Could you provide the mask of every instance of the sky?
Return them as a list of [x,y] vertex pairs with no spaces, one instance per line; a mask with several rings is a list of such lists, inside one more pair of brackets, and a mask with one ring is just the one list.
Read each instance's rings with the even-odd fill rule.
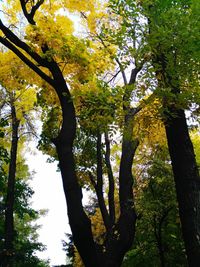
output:
[[36,172],[30,182],[30,185],[35,192],[32,198],[32,207],[35,209],[48,209],[47,215],[38,220],[37,223],[41,225],[41,229],[39,231],[39,241],[43,243],[47,247],[46,251],[38,253],[37,254],[40,258],[45,259],[50,259],[50,265],[57,265],[66,264],[66,255],[62,248],[62,240],[65,239],[65,233],[70,233],[70,228],[68,223],[66,203],[62,187],[61,177],[60,173],[56,171],[57,169],[56,163],[47,163],[47,156],[43,155],[42,152],[33,150],[34,152],[27,154],[27,163],[29,166],[29,170]]

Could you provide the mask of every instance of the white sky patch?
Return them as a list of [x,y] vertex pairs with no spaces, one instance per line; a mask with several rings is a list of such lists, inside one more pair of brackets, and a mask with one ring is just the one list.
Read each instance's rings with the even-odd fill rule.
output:
[[47,247],[46,251],[37,254],[40,258],[45,259],[49,259],[51,265],[57,265],[66,264],[66,255],[63,250],[62,244],[62,240],[65,239],[65,233],[70,233],[70,228],[68,223],[66,203],[63,190],[61,176],[60,172],[56,172],[57,167],[57,163],[46,163],[47,156],[45,156],[39,151],[34,152],[34,153],[27,155],[27,162],[30,171],[35,171],[36,173],[33,178],[30,182],[30,185],[35,192],[32,198],[32,207],[37,210],[42,209],[47,209],[48,211],[47,215],[38,220],[37,223],[42,226],[39,231],[39,241],[43,243]]

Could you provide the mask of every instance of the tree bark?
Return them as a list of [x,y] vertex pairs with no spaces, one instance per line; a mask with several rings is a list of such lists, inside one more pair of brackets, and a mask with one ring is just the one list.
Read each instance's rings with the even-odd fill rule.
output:
[[72,231],[74,243],[78,250],[83,261],[86,266],[90,267],[95,266],[99,266],[97,256],[95,245],[92,234],[91,227],[91,223],[89,219],[85,213],[82,206],[82,196],[81,189],[78,183],[75,171],[75,165],[73,156],[72,147],[66,144],[65,140],[59,138],[56,142],[56,146],[62,178],[64,191],[67,204],[69,223]]
[[172,106],[171,107],[167,106],[170,113],[165,121],[165,125],[166,131],[169,150],[171,158],[176,188],[177,197],[178,201],[180,218],[182,227],[183,237],[185,244],[186,251],[188,262],[190,267],[196,267],[200,260],[200,179],[196,162],[195,157],[193,146],[189,135],[188,128],[184,111],[176,108]]
[[117,222],[113,226],[111,230],[107,234],[105,245],[104,261],[102,266],[109,267],[117,267],[121,266],[125,253],[129,250],[133,242],[135,233],[136,213],[135,213],[133,193],[133,182],[132,167],[134,155],[138,145],[138,141],[133,138],[133,131],[134,121],[133,121],[135,113],[134,110],[129,109],[129,112],[125,116],[123,137],[122,146],[122,152],[120,165],[119,178],[119,186],[120,208],[120,216]]
[[12,261],[14,250],[14,212],[15,192],[16,170],[17,153],[18,143],[18,135],[19,121],[16,116],[16,112],[15,107],[13,103],[11,103],[11,107],[12,127],[12,136],[10,154],[10,160],[8,176],[7,188],[7,192],[5,206],[5,261],[3,266],[8,267],[14,266],[13,265]]

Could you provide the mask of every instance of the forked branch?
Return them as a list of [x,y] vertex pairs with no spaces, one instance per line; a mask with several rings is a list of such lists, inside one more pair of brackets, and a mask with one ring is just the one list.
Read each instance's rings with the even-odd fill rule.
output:
[[24,13],[24,15],[29,23],[32,25],[36,25],[36,23],[34,19],[35,14],[36,12],[39,8],[44,2],[44,0],[41,0],[37,1],[37,3],[31,7],[31,11],[29,12],[28,13],[27,6],[27,5],[29,1],[21,0],[20,1],[21,5],[23,13]]

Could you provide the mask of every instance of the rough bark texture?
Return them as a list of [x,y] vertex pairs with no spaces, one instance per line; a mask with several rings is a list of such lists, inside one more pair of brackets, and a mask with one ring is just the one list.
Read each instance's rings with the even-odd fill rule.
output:
[[5,206],[5,256],[3,264],[3,267],[9,267],[13,266],[12,261],[12,259],[14,251],[14,243],[13,245],[14,239],[14,211],[15,191],[16,169],[17,154],[18,140],[18,133],[19,121],[17,120],[15,107],[11,104],[12,127],[12,136],[10,154],[10,160],[8,176],[7,188],[7,192]]
[[195,157],[193,146],[188,132],[188,128],[186,120],[184,110],[172,108],[168,109],[172,115],[167,118],[165,122],[166,131],[168,143],[169,150],[171,158],[175,182],[181,222],[183,234],[189,266],[192,267],[196,267],[200,260],[200,179],[196,162]]
[[58,155],[62,178],[64,191],[67,204],[69,223],[72,231],[73,237],[74,242],[80,254],[85,265],[89,267],[95,266],[99,266],[98,263],[96,250],[92,235],[91,228],[91,223],[83,209],[81,200],[82,198],[81,190],[77,181],[76,175],[74,169],[75,171],[74,157],[73,159],[72,147],[60,140],[57,140],[56,147]]

